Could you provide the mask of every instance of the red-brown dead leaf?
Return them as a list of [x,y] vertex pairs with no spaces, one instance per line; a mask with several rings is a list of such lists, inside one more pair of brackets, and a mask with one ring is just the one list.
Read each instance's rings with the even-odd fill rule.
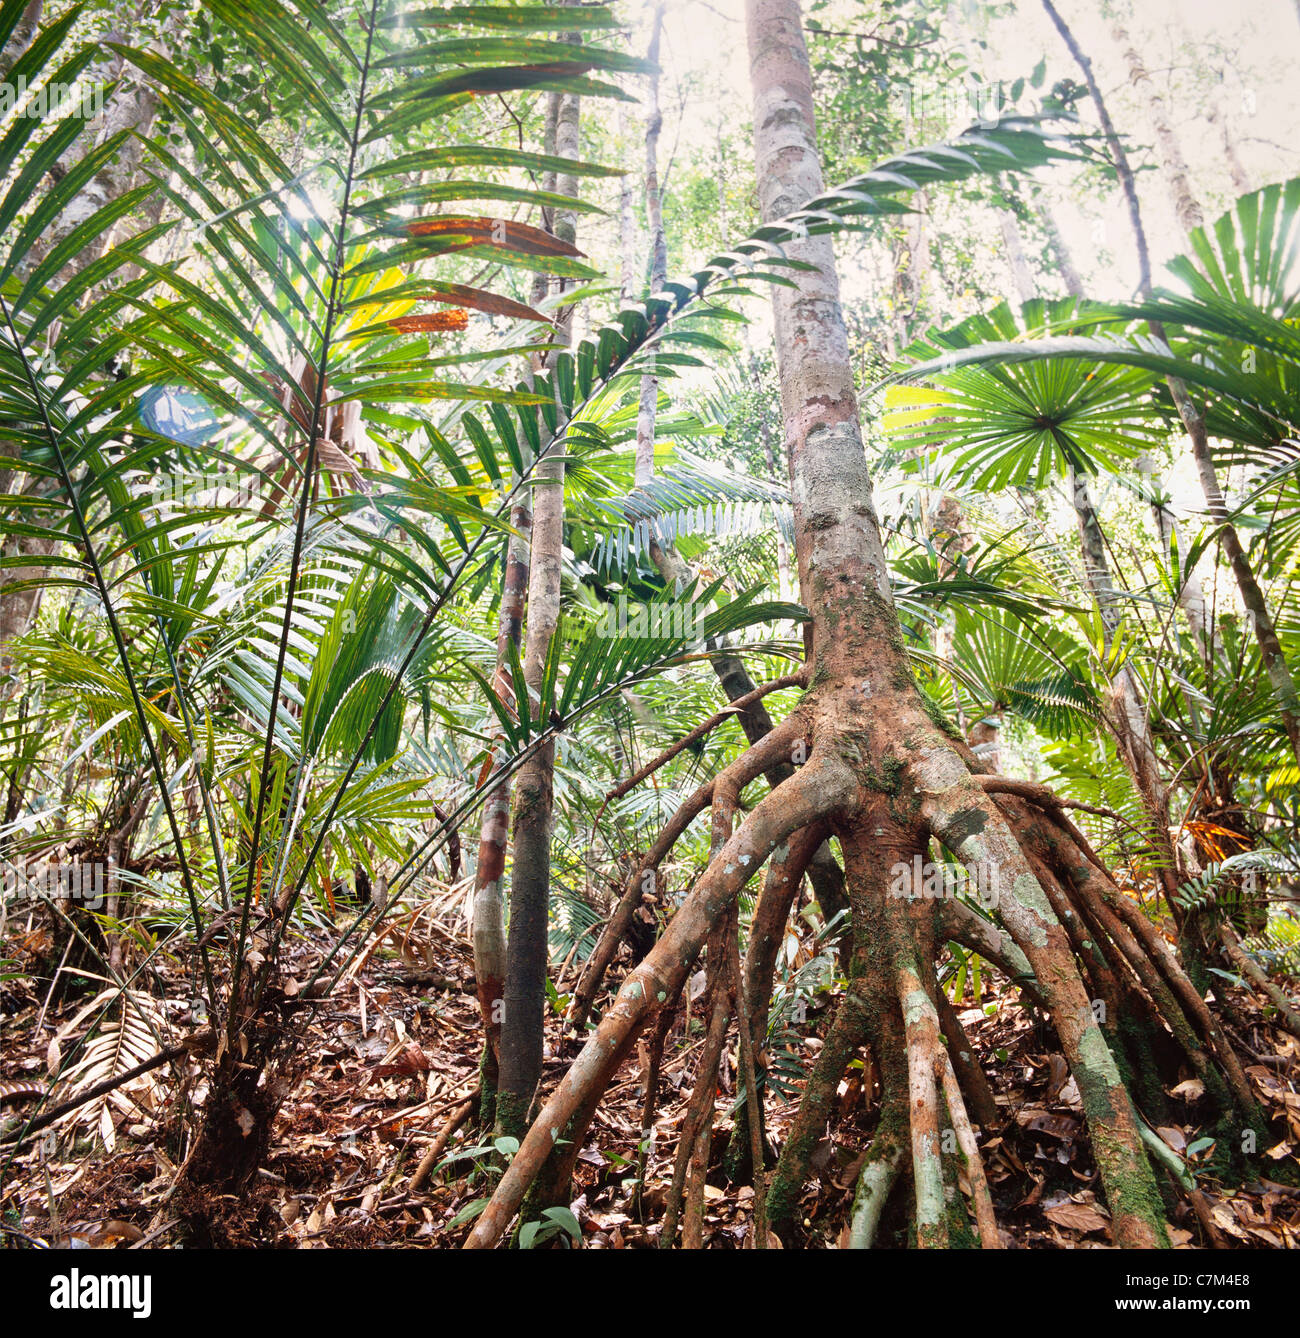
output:
[[464,309],[456,308],[448,311],[413,315],[393,318],[385,323],[391,328],[402,333],[433,333],[463,331],[468,327],[468,314]]
[[510,220],[448,215],[437,215],[412,220],[405,224],[405,232],[412,237],[465,237],[464,246],[495,245],[520,253],[538,256],[580,257],[585,254],[571,244],[542,229]]
[[1045,1216],[1054,1223],[1067,1229],[1086,1233],[1099,1230],[1104,1230],[1109,1226],[1108,1219],[1097,1209],[1089,1205],[1067,1202],[1042,1209]]

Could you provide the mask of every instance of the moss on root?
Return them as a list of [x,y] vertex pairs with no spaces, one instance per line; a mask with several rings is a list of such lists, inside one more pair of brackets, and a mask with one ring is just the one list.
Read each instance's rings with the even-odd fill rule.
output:
[[1094,1155],[1099,1165],[1105,1160],[1109,1163],[1107,1202],[1113,1220],[1121,1216],[1131,1216],[1145,1223],[1151,1230],[1158,1245],[1163,1249],[1169,1246],[1165,1209],[1158,1188],[1159,1170],[1152,1165],[1144,1149],[1139,1148],[1134,1156],[1133,1150],[1116,1142],[1107,1131],[1093,1124],[1090,1129]]
[[933,724],[952,740],[965,743],[964,737],[953,721],[947,715],[925,692],[917,690],[923,708]]
[[1125,1086],[1135,1094],[1139,1107],[1150,1116],[1164,1118],[1169,1109],[1169,1101],[1160,1078],[1160,1071],[1153,1045],[1155,1038],[1151,1028],[1144,1020],[1125,1013],[1116,1020],[1116,1044],[1112,1044],[1111,1049]]

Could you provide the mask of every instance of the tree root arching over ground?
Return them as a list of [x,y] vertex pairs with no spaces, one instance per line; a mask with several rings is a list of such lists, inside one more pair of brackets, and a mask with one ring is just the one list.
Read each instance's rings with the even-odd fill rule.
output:
[[[1149,1248],[1168,1244],[1163,1209],[1133,1096],[1149,1047],[1174,1043],[1214,1097],[1225,1126],[1266,1132],[1237,1058],[1174,956],[1136,906],[1121,894],[1082,836],[1046,798],[1037,804],[978,771],[964,748],[934,724],[910,684],[890,691],[863,680],[818,683],[788,719],[712,783],[715,854],[654,948],[630,974],[570,1069],[541,1110],[466,1243],[475,1249],[499,1242],[535,1180],[560,1184],[605,1088],[643,1029],[678,996],[704,945],[726,925],[739,892],[762,868],[829,824],[844,850],[854,945],[848,986],[766,1194],[767,1218],[786,1233],[836,1086],[860,1043],[869,1044],[883,1083],[880,1125],[859,1178],[852,1243],[869,1244],[885,1198],[909,1167],[916,1243],[941,1247],[951,1243],[943,1133],[952,1130],[974,1199],[975,1226],[986,1248],[999,1242],[968,1109],[982,1098],[960,1056],[960,1039],[945,1032],[934,968],[937,947],[963,933],[930,897],[899,894],[894,866],[911,864],[936,840],[983,887],[995,887],[1001,941],[994,949],[1051,1017],[1081,1095],[1116,1245]],[[757,773],[775,745],[808,760],[764,798],[727,839],[741,786]]]

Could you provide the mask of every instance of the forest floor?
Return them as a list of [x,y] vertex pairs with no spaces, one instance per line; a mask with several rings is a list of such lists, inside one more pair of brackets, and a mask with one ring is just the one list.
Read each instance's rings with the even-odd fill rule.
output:
[[[199,1090],[162,1068],[69,1118],[16,1153],[0,1147],[0,1247],[30,1244],[100,1248],[179,1245],[190,1238],[183,1222],[198,1209],[218,1243],[267,1248],[455,1246],[465,1237],[474,1208],[490,1189],[491,1142],[467,1120],[457,1128],[423,1187],[409,1194],[408,1182],[424,1151],[477,1087],[480,1028],[466,936],[429,912],[379,946],[311,1018],[299,1066],[274,1128],[272,1149],[254,1187],[240,1198],[182,1205],[171,1192]],[[1109,1230],[1075,1087],[1052,1036],[1010,992],[992,994],[986,985],[979,1007],[967,998],[957,1012],[993,1085],[1001,1119],[980,1141],[1005,1244],[1009,1248],[1105,1248]],[[625,1066],[599,1112],[578,1159],[573,1207],[587,1248],[654,1247],[701,1040],[707,997],[694,1001],[688,1036],[679,1017],[665,1051],[660,1104],[641,1194],[635,1193],[645,1054]],[[802,1205],[806,1244],[834,1249],[841,1239],[873,1111],[860,1064],[841,1086],[833,1134],[818,1147]],[[37,1083],[83,1031],[87,995],[46,1006],[46,989],[20,974],[0,982],[1,1080]],[[1300,1150],[1300,1044],[1269,1022],[1257,998],[1234,987],[1228,1001],[1237,1040],[1249,1049],[1247,1067],[1278,1139],[1262,1160],[1292,1161]],[[1222,1185],[1206,1169],[1196,1176],[1223,1247],[1300,1249],[1300,1191],[1263,1176],[1238,1188]],[[752,1246],[753,1189],[728,1183],[722,1168],[736,1085],[734,1043],[721,1071],[704,1229],[706,1248]],[[1181,1117],[1158,1132],[1195,1166],[1204,1166],[1212,1150],[1199,1150],[1198,1082],[1185,1079],[1171,1089]],[[188,1008],[180,966],[165,964],[151,975],[152,1027],[174,1035]],[[316,929],[294,943],[290,970],[303,981],[333,940]],[[1204,1247],[1204,1229],[1180,1196],[1170,1217],[1175,1245]],[[575,1050],[551,1015],[545,1082],[556,1082]],[[794,1115],[797,1094],[768,1096],[769,1134],[779,1145]],[[800,1059],[811,1062],[831,1010],[809,1010]],[[906,1223],[887,1214],[879,1244],[905,1244]],[[19,1098],[0,1111],[10,1132],[35,1105]],[[22,943],[9,942],[3,954],[21,961]]]

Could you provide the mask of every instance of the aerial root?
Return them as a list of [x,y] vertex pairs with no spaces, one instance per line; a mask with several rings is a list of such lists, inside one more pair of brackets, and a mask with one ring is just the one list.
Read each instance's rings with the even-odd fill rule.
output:
[[[740,998],[742,1021],[748,1020],[749,1046],[756,1056],[764,1048],[777,961],[787,922],[808,866],[824,844],[826,825],[816,824],[801,830],[773,852],[751,922],[749,939],[744,960]],[[756,1072],[755,1100],[749,1100],[750,1086],[746,1083],[746,1102],[738,1112],[728,1160],[742,1176],[748,1165],[762,1171],[763,1160],[754,1161],[755,1149],[766,1149],[762,1095]],[[756,1070],[761,1067],[755,1058]]]
[[923,809],[931,830],[977,879],[985,862],[1000,870],[1002,886],[999,898],[1000,917],[1027,958],[1047,1000],[1064,1051],[1081,1093],[1105,1195],[1111,1210],[1114,1241],[1123,1248],[1150,1248],[1167,1244],[1167,1232],[1153,1174],[1142,1141],[1139,1120],[1105,1036],[1097,1022],[1069,939],[1013,830],[996,802],[967,774],[959,776],[943,758],[921,770],[918,779],[925,790]]
[[717,1081],[734,999],[725,943],[735,914],[729,911],[724,923],[711,935],[708,952],[712,993],[710,1021],[685,1118],[682,1124],[659,1240],[660,1248],[672,1248],[684,1207],[683,1246],[688,1249],[699,1248],[702,1242],[704,1186],[707,1173]]
[[[858,1048],[868,1039],[869,1009],[862,978],[851,975],[846,993],[841,1000],[807,1080],[796,1114],[772,1175],[767,1200],[772,1226],[786,1234],[796,1225],[800,1194],[809,1175],[810,1156],[825,1132],[840,1081]],[[867,966],[860,954],[851,970]]]
[[[702,1245],[703,1198],[718,1073],[734,1002],[739,1008],[744,1131],[756,1189],[755,1244],[766,1244],[764,1212],[784,1235],[795,1225],[811,1152],[824,1135],[838,1084],[859,1045],[869,1042],[881,1077],[881,1110],[859,1178],[848,1235],[851,1247],[874,1242],[887,1198],[910,1162],[917,1245],[943,1247],[949,1241],[952,1184],[940,1151],[947,1130],[965,1159],[974,1222],[985,1249],[1002,1245],[973,1126],[996,1123],[997,1103],[933,971],[936,930],[981,952],[1050,1015],[1079,1088],[1117,1246],[1143,1249],[1167,1244],[1167,1231],[1141,1122],[1092,1001],[1147,1020],[1164,1044],[1175,1041],[1206,1080],[1207,1092],[1257,1111],[1239,1062],[1174,956],[1138,907],[1118,892],[1101,862],[1056,803],[997,778],[974,778],[951,751],[931,750],[909,765],[921,803],[916,830],[891,824],[890,809],[864,798],[858,780],[832,749],[815,747],[808,763],[779,785],[731,832],[741,790],[808,731],[797,712],[682,806],[637,871],[653,868],[707,803],[713,807],[711,860],[649,954],[634,970],[532,1126],[465,1245],[486,1248],[500,1240],[560,1138],[578,1147],[598,1102],[647,1021],[659,1014],[649,1058],[643,1127],[652,1125],[660,1056],[684,981],[707,941],[713,1010],[677,1152],[660,1244],[673,1245],[679,1225],[688,1248]],[[846,990],[815,1062],[765,1196],[759,1064],[779,937],[809,861],[822,846],[830,822],[844,847],[856,942]],[[932,835],[978,880],[990,863],[1001,873],[998,926],[951,899],[920,906],[889,898],[883,868]],[[742,971],[736,932],[738,891],[771,859]],[[583,1016],[621,937],[617,911],[601,939],[608,951],[584,976]]]
[[806,729],[796,712],[712,779],[700,786],[678,809],[627,880],[622,895],[593,950],[574,991],[568,1014],[568,1024],[575,1032],[585,1024],[606,972],[628,931],[648,884],[656,878],[658,867],[697,816],[723,792],[733,790],[738,795],[745,785],[772,766],[774,759],[787,757],[795,741],[804,736]]
[[959,1147],[965,1159],[977,1226],[983,1249],[1001,1249],[1001,1241],[981,1156],[953,1064],[947,1050],[941,1049],[936,1061],[943,1093]]
[[947,1051],[965,1097],[966,1104],[976,1122],[987,1130],[999,1123],[1000,1115],[992,1089],[969,1040],[944,989],[936,990],[935,1000],[941,1030],[946,1043]]
[[849,1249],[869,1249],[873,1246],[887,1201],[907,1162],[907,1107],[900,1094],[887,1094],[882,1103],[881,1115],[856,1183],[847,1242]]
[[1246,952],[1234,928],[1230,923],[1223,921],[1218,925],[1218,934],[1228,958],[1241,974],[1251,981],[1277,1008],[1279,1022],[1293,1036],[1300,1038],[1300,1016],[1281,987],[1271,980],[1258,964]]
[[638,1150],[636,1182],[633,1203],[639,1209],[645,1182],[645,1174],[653,1132],[664,1049],[679,1007],[682,989],[679,985],[678,991],[659,1008],[656,1018],[653,1035],[649,1045],[645,1069],[646,1076],[641,1121],[641,1137]]
[[[1113,1016],[1123,1015],[1153,1040],[1175,1043],[1220,1111],[1236,1111],[1252,1127],[1262,1128],[1262,1114],[1236,1054],[1170,948],[1136,904],[1120,892],[1102,862],[1058,805],[1042,803],[1039,795],[1001,785],[984,787],[998,793],[997,807],[1014,830],[1022,853],[1098,996]],[[1200,1218],[1204,1203],[1195,1203],[1196,1187],[1186,1183],[1185,1168],[1182,1177],[1170,1172]],[[1161,1152],[1149,1130],[1139,1123],[1136,1128],[1144,1145],[1162,1165]],[[1130,1056],[1130,1069],[1135,1080],[1151,1082],[1140,1066],[1149,1059],[1140,1051]],[[1094,1132],[1094,1142],[1112,1152],[1113,1141]]]
[[[653,1012],[677,992],[699,951],[744,886],[777,847],[800,828],[852,807],[858,796],[854,777],[838,759],[815,753],[806,765],[759,802],[697,881],[654,948],[628,976],[614,1002],[533,1123],[511,1163],[466,1241],[466,1248],[489,1248],[499,1241],[561,1133],[576,1142],[585,1132],[573,1117],[591,1110]],[[756,754],[779,733],[775,731],[745,756]],[[788,737],[777,746],[788,746]]]
[[898,996],[904,1019],[907,1059],[912,1168],[915,1203],[916,1244],[921,1248],[946,1248],[948,1244],[948,1224],[941,1153],[942,1127],[936,1071],[940,1069],[945,1052],[940,1036],[937,1013],[913,962],[901,961],[897,973]]
[[575,1031],[584,1025],[608,967],[627,933],[637,908],[641,903],[648,876],[653,879],[660,864],[693,821],[713,800],[715,779],[702,785],[683,802],[626,881],[622,895],[597,941],[575,988],[568,1015],[568,1024]]
[[[801,672],[773,680],[740,697],[692,730],[607,793],[604,804],[625,795],[691,745],[705,738],[715,729],[770,693],[781,689],[804,685],[805,675]],[[595,819],[597,824],[605,809],[603,804]]]
[[1027,959],[1009,935],[959,900],[947,898],[939,905],[939,928],[944,938],[971,949],[998,968],[1007,979],[1032,1003],[1044,1011],[1048,1011],[1047,1004]]
[[[1220,1097],[1220,1105],[1234,1104],[1248,1123],[1259,1122],[1258,1104],[1238,1056],[1169,945],[1133,901],[1122,894],[1074,826],[1058,815],[1040,839],[1047,840],[1054,865],[1065,871],[1067,883],[1075,901],[1106,938],[1115,943],[1208,1087],[1221,1090],[1225,1081],[1232,1098]],[[1223,1075],[1204,1079],[1211,1055]],[[1209,1051],[1208,1057],[1197,1041],[1197,1037]]]
[[[727,947],[730,959],[730,974],[738,1011],[738,1046],[744,1098],[740,1113],[749,1136],[749,1148],[754,1196],[753,1240],[755,1248],[766,1249],[768,1244],[764,1155],[765,1142],[763,1108],[763,1095],[759,1088],[755,1036],[756,1024],[749,1009],[741,973],[738,914],[733,907],[734,931],[729,935]],[[766,1018],[765,1011],[761,1020],[765,1028]]]
[[407,1195],[414,1194],[420,1190],[432,1169],[454,1134],[468,1119],[481,1098],[481,1091],[475,1090],[463,1098],[452,1107],[433,1142],[423,1155],[407,1185]]

